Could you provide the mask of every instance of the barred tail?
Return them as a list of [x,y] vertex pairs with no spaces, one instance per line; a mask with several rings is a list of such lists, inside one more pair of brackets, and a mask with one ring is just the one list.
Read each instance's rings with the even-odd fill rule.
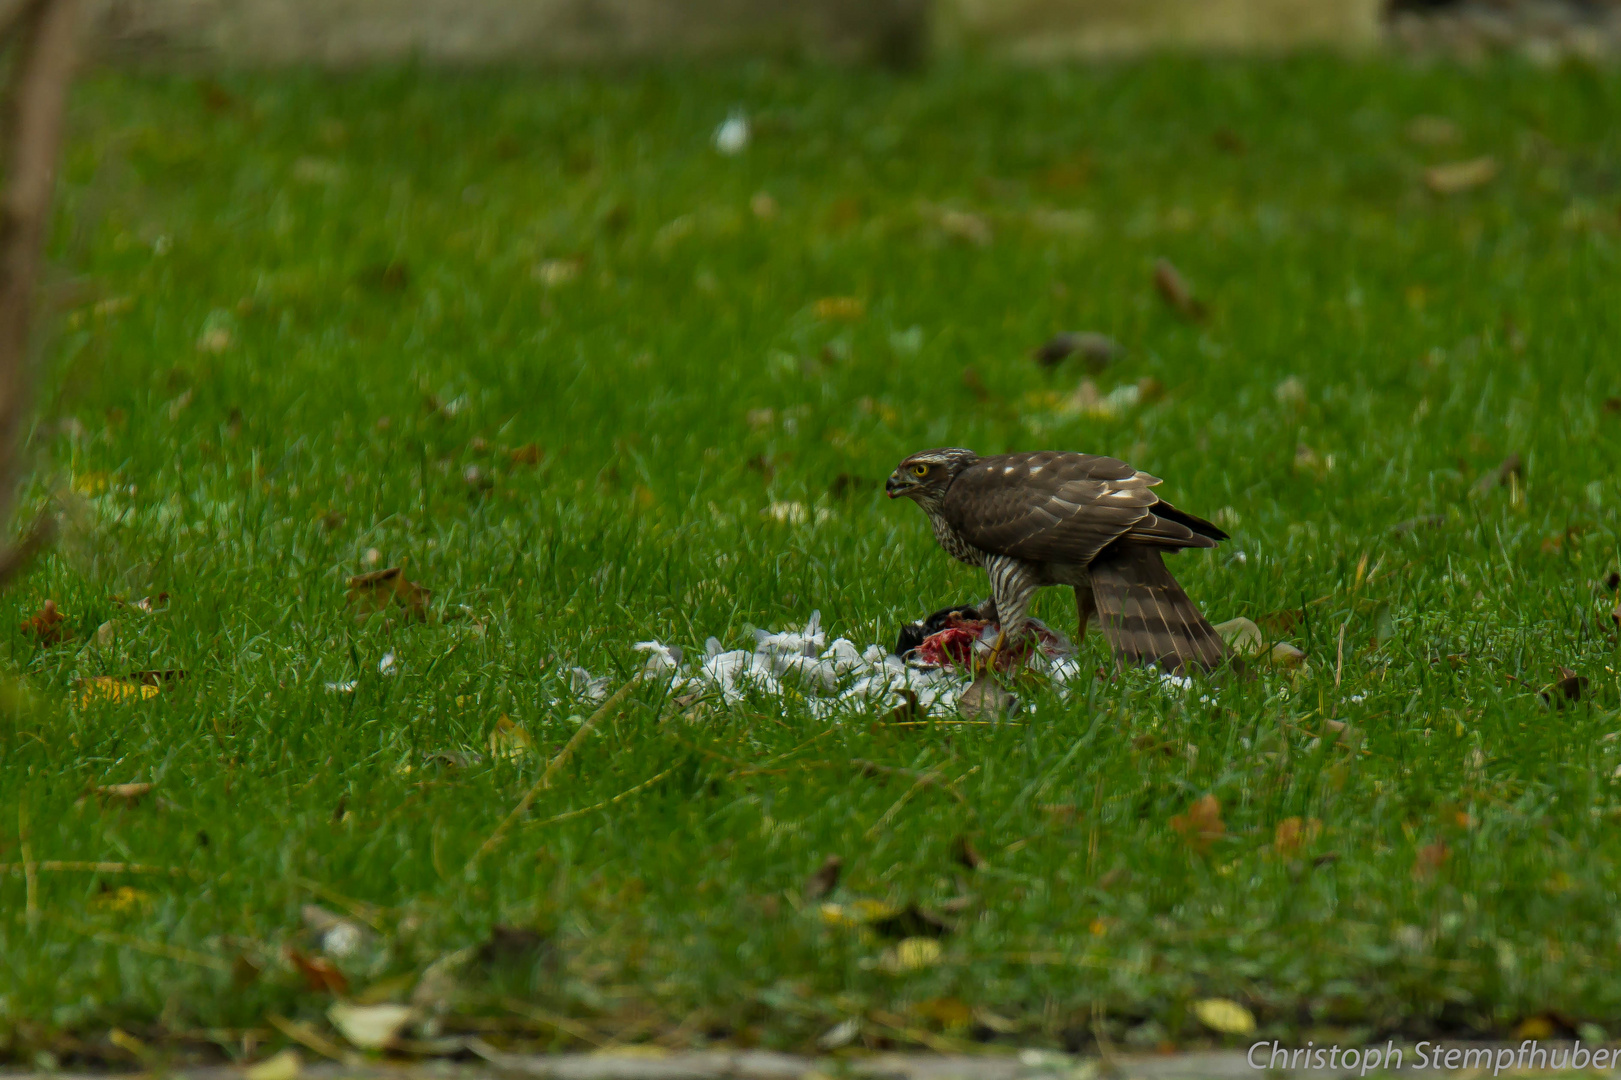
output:
[[1223,642],[1164,565],[1160,550],[1137,544],[1122,544],[1101,554],[1090,567],[1091,583],[1101,627],[1119,661],[1143,665],[1158,663],[1164,670],[1180,672],[1190,665],[1209,669],[1221,663],[1227,653]]

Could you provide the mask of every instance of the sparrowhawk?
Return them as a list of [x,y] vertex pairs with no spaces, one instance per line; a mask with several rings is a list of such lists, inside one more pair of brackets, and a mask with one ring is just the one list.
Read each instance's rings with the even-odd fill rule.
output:
[[923,509],[941,546],[957,560],[986,569],[1004,641],[1017,641],[1025,629],[1032,595],[1039,586],[1068,585],[1074,588],[1082,637],[1095,614],[1118,660],[1180,671],[1191,665],[1209,668],[1223,661],[1225,645],[1163,564],[1162,553],[1183,548],[1212,548],[1228,535],[1211,523],[1167,504],[1149,490],[1162,481],[1111,457],[1051,451],[981,457],[966,448],[940,448],[914,454],[899,464],[885,485],[890,498],[909,497]]

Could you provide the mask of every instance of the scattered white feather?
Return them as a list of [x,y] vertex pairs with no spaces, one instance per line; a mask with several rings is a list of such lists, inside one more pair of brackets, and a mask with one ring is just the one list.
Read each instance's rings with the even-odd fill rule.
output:
[[751,129],[747,118],[740,112],[733,111],[715,130],[713,136],[713,143],[717,151],[726,156],[733,156],[743,151],[749,144],[751,137]]

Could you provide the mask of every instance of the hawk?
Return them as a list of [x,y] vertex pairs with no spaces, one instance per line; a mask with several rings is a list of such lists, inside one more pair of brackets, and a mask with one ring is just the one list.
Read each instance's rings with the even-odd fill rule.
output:
[[954,558],[987,571],[1003,641],[1017,641],[1025,631],[1031,597],[1042,586],[1069,585],[1074,589],[1079,620],[1078,641],[1096,615],[1118,661],[1159,665],[1168,672],[1220,664],[1226,652],[1223,642],[1164,565],[1162,554],[1184,548],[1211,548],[1229,536],[1213,524],[1163,502],[1150,489],[1162,481],[1111,457],[1050,451],[981,457],[966,448],[939,448],[916,453],[902,461],[885,483],[888,496],[910,498],[923,509],[941,546]]

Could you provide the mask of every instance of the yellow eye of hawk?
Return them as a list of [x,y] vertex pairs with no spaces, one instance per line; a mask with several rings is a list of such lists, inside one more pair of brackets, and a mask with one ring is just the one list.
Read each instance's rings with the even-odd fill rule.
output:
[[930,468],[925,464],[920,463],[912,466],[910,470],[914,476],[921,477],[926,476]]

